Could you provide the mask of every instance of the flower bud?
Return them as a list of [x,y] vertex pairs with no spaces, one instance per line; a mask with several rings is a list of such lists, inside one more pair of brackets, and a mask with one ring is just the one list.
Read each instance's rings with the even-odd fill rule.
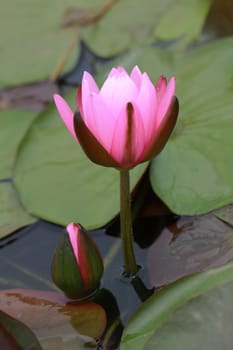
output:
[[56,249],[52,264],[52,278],[55,284],[71,299],[79,299],[87,297],[96,290],[99,285],[103,272],[103,262],[100,254],[93,240],[89,236],[87,232],[80,224],[74,223],[70,223],[66,228],[66,232],[60,241]]

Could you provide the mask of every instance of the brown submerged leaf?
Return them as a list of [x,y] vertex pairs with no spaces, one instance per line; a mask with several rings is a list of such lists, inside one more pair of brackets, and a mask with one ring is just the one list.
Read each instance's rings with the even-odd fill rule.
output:
[[81,302],[71,301],[61,294],[57,292],[41,291],[25,289],[13,289],[0,291],[0,309],[24,323],[33,330],[38,337],[43,339],[49,336],[66,336],[70,335],[77,336],[77,332],[81,335],[90,337],[95,339],[101,337],[106,325],[106,315],[104,309],[99,305],[90,301]]

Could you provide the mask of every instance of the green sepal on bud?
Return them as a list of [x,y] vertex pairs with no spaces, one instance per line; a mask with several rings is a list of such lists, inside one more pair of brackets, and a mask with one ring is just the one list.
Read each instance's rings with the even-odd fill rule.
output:
[[80,225],[75,223],[72,223],[67,226],[66,231],[59,242],[54,255],[52,265],[52,278],[54,282],[66,295],[68,297],[72,299],[82,299],[89,296],[98,288],[103,272],[103,262],[100,254],[93,240],[89,236],[87,231]]

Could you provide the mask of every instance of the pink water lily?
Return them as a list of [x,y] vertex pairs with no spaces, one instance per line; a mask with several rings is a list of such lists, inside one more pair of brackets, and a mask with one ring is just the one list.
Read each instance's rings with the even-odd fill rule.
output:
[[58,95],[54,95],[54,99],[59,113],[65,124],[74,138],[78,141],[89,158],[94,162],[101,165],[125,169],[129,169],[156,156],[162,150],[168,139],[176,123],[178,112],[178,102],[175,96],[175,79],[173,76],[167,84],[166,77],[161,76],[154,86],[146,72],[142,73],[136,65],[129,75],[122,66],[111,70],[101,89],[99,89],[94,79],[88,72],[84,72],[81,86],[78,88],[77,101],[77,105],[79,113],[74,113],[63,98]]

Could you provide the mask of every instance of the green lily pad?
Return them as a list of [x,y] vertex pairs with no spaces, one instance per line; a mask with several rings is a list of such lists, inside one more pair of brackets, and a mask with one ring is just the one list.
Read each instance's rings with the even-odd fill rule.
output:
[[[15,5],[14,1],[10,0],[2,6],[1,11],[0,30],[2,34],[0,39],[1,57],[1,73],[0,86],[4,87],[41,80],[49,77],[60,59],[68,49],[68,59],[61,71],[64,72],[71,68],[78,56],[78,36],[75,30],[86,12],[88,16],[99,11],[105,3],[101,0],[79,0],[78,5],[74,0],[58,1],[29,2],[22,0],[19,7]],[[142,4],[141,0],[125,0],[124,2],[116,1],[105,15],[96,23],[83,28],[81,35],[93,51],[102,56],[114,55],[135,45],[154,42],[154,28],[158,36],[163,37],[172,31],[178,35],[183,33],[182,29],[185,28],[188,36],[196,36],[199,32],[208,6],[209,0],[202,1],[202,6],[198,6],[201,0],[193,0],[193,5],[183,6],[183,1],[176,5],[176,0],[145,0]],[[174,17],[171,13],[173,8],[177,13],[177,8],[182,10],[182,21],[174,21]],[[73,42],[73,49],[69,50]],[[75,43],[75,36],[77,41],[77,47]]]
[[126,0],[123,2],[119,1],[114,4],[109,12],[98,23],[83,30],[83,37],[93,51],[102,56],[106,56],[115,54],[136,45],[140,45],[148,43],[153,43],[155,38],[164,40],[177,38],[182,40],[181,36],[185,36],[184,42],[186,44],[198,37],[211,2],[210,0],[193,0],[191,4],[188,0],[180,0],[177,4],[177,0],[145,0],[143,3],[139,0]]
[[36,218],[28,214],[22,207],[18,199],[14,189],[11,183],[7,182],[2,182],[0,185],[0,201],[1,205],[0,218],[0,238],[2,238],[18,229],[30,224],[36,221]]
[[167,40],[176,39],[181,40],[183,45],[186,45],[196,39],[200,34],[204,22],[209,9],[212,2],[211,0],[196,0],[191,2],[188,0],[181,0],[172,3],[169,7],[164,15],[158,23],[155,30],[155,37],[161,40]]
[[107,56],[116,54],[134,45],[149,43],[154,41],[153,29],[160,16],[165,13],[171,4],[171,0],[145,0],[143,3],[139,0],[126,0],[124,1],[118,1],[113,5],[111,9],[101,20],[101,21],[94,25],[84,29],[82,34],[84,39],[94,52],[102,56]]
[[[161,349],[183,349],[187,348],[191,349],[204,348],[208,350],[221,348],[223,343],[219,344],[225,337],[225,328],[227,340],[224,344],[227,344],[226,349],[231,349],[233,338],[229,320],[232,320],[233,311],[231,306],[233,282],[233,264],[229,264],[219,268],[184,278],[164,288],[149,298],[136,312],[126,326],[122,337],[121,350]],[[201,345],[196,346],[196,341],[200,337],[202,340]],[[193,298],[197,297],[206,292],[208,293],[195,300],[190,303]],[[175,311],[183,305],[185,306],[177,311]]]
[[233,140],[232,136],[233,122],[233,106],[232,102],[233,90],[233,53],[232,49],[233,39],[224,39],[192,50],[177,59],[175,66],[174,73],[177,77],[177,95],[180,101],[180,113],[176,129],[164,150],[152,163],[150,171],[150,178],[154,190],[173,212],[180,214],[201,214],[231,203],[233,199],[233,171],[232,154]]
[[207,292],[195,299],[187,303],[174,313],[166,322],[161,329],[156,332],[146,344],[144,350],[151,349],[166,350],[175,349],[173,350],[187,349],[194,350],[198,349],[213,350],[225,349],[230,350],[232,346],[233,337],[232,332],[232,323],[233,311],[232,304],[233,282],[230,282]]
[[[0,180],[8,179],[12,176],[13,168],[18,147],[25,133],[35,116],[35,112],[16,110],[5,110],[0,112]],[[0,218],[0,239],[17,230],[36,221],[36,219],[25,211],[18,199],[15,191],[11,183],[4,181],[0,183],[0,201],[1,205]]]
[[35,112],[16,110],[5,110],[0,112],[0,179],[8,178],[11,177],[14,163],[18,146],[24,135],[24,134],[35,116]]
[[[35,215],[45,219],[59,224],[66,225],[72,221],[77,221],[88,228],[94,228],[102,226],[113,218],[119,211],[119,174],[116,169],[106,168],[91,163],[84,153],[81,148],[71,136],[62,122],[53,104],[45,112],[38,117],[26,135],[21,145],[18,155],[15,169],[14,178],[15,184],[21,200],[26,209]],[[146,168],[147,164],[142,164],[131,171],[131,182],[133,188]],[[66,98],[74,108],[76,96],[76,91],[72,91]]]
[[[61,57],[74,38],[74,30],[69,28],[61,28],[60,21],[66,8],[74,4],[74,0],[60,1],[36,1],[30,2],[22,0],[18,6],[13,0],[5,1],[1,8],[0,32],[2,33],[0,38],[1,58],[1,71],[0,86],[7,86],[39,80],[46,78],[50,75]],[[75,46],[72,54],[64,68],[64,70],[71,68],[75,61],[78,49]]]

